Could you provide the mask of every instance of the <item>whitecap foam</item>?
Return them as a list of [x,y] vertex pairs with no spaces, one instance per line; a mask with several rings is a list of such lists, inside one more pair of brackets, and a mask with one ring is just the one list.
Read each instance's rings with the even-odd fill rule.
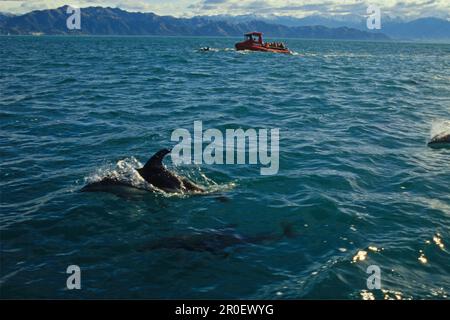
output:
[[450,134],[450,120],[444,120],[440,119],[438,120],[434,120],[432,123],[432,125],[430,131],[430,138],[432,138],[438,136],[438,135],[441,136]]
[[114,179],[137,188],[151,190],[155,188],[152,185],[146,182],[139,174],[136,169],[142,167],[142,163],[140,163],[137,159],[133,157],[129,157],[119,161],[115,164],[108,164],[98,169],[92,174],[85,179],[85,183],[92,183],[100,181],[106,178]]

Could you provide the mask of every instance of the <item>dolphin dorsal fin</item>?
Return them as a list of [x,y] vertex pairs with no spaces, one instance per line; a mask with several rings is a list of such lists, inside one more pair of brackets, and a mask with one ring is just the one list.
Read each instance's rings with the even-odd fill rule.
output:
[[146,169],[153,167],[158,167],[163,166],[162,162],[165,156],[171,152],[171,150],[166,148],[164,149],[162,149],[155,153],[147,162],[143,168]]

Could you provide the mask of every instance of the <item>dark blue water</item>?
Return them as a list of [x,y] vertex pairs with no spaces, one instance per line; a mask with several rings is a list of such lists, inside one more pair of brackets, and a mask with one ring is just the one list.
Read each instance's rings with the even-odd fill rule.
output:
[[[435,121],[450,119],[450,44],[383,43],[287,40],[295,55],[234,52],[232,48],[236,39],[196,38],[71,37],[1,37],[0,42],[0,86],[1,298],[295,298],[394,299],[447,298],[450,290],[450,150],[426,148]],[[105,193],[80,193],[79,188],[106,172],[126,175],[160,148],[173,145],[169,137],[175,128],[192,129],[195,120],[203,121],[203,128],[280,128],[280,169],[277,175],[261,176],[258,165],[207,165],[170,167],[222,196],[170,196],[147,192],[131,197]],[[145,246],[168,238],[189,240],[189,235],[209,229],[219,230],[232,224],[243,237],[259,234],[280,235],[272,240],[224,248],[216,252]],[[73,263],[81,268],[81,290],[66,290],[66,268]],[[381,270],[381,290],[368,290],[366,268],[376,264]],[[290,237],[282,237],[282,225],[290,224],[296,233]],[[202,45],[219,49],[212,52],[197,52]]]

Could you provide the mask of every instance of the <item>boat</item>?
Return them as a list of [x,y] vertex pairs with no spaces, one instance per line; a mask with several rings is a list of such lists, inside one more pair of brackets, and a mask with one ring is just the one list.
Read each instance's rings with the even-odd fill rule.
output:
[[282,43],[277,43],[263,42],[263,34],[260,32],[251,32],[245,34],[244,37],[245,37],[244,41],[236,43],[235,46],[236,50],[240,51],[241,50],[259,51],[266,52],[285,53],[289,54],[292,52]]

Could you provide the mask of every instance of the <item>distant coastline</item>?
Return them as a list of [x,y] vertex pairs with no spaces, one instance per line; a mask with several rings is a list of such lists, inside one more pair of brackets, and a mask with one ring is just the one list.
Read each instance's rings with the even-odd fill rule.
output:
[[[17,37],[27,37],[31,38],[36,37],[56,37],[54,38],[62,37],[76,37],[105,38],[112,38],[116,37],[119,38],[135,38],[145,37],[154,38],[194,38],[216,39],[218,38],[238,40],[243,36],[183,36],[171,35],[167,36],[159,35],[113,35],[115,34],[107,35],[83,34],[8,34],[0,34],[0,38]],[[383,39],[379,40],[363,39],[343,39],[311,38],[289,37],[284,38],[282,37],[276,39],[281,40],[287,39],[296,40],[321,41],[327,41],[358,42],[372,42],[387,43],[424,44],[434,44],[438,45],[443,44],[450,44],[450,40],[429,40],[413,39],[409,40],[403,39]],[[269,40],[271,37],[267,37]]]

